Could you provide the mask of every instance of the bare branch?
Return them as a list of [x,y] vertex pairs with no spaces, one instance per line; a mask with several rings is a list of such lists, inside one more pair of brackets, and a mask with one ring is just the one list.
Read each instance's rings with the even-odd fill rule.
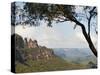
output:
[[93,7],[93,8],[94,9],[90,10],[89,14],[90,12],[90,17],[88,19],[88,35],[90,38],[90,26],[91,20],[94,15],[93,13],[96,8],[97,7]]

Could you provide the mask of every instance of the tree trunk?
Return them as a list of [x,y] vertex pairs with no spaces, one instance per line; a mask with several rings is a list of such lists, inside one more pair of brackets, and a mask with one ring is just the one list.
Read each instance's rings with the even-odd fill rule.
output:
[[94,45],[93,44],[93,43],[90,36],[88,36],[88,35],[85,28],[83,24],[76,20],[74,20],[75,23],[81,27],[82,31],[83,34],[85,38],[88,43],[89,47],[95,56],[97,57],[97,51]]

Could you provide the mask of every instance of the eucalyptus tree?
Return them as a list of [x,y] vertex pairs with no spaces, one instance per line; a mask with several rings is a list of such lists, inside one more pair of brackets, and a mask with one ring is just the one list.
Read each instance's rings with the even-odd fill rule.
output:
[[[49,4],[33,3],[24,3],[23,1],[22,5],[18,5],[17,3],[13,3],[12,5],[12,9],[11,13],[12,11],[11,17],[12,15],[12,23],[11,21],[12,25],[14,25],[15,26],[20,24],[23,25],[38,26],[41,24],[39,22],[42,20],[46,21],[47,25],[47,26],[52,27],[53,27],[52,24],[54,20],[57,23],[59,23],[67,21],[73,22],[75,23],[74,28],[74,29],[78,26],[80,26],[83,34],[89,46],[89,47],[95,56],[97,57],[97,49],[95,47],[91,38],[91,28],[93,25],[96,34],[98,33],[97,28],[97,8],[94,6],[77,6],[71,5],[53,4]],[[80,8],[80,11],[77,11],[78,8]],[[85,24],[84,22],[85,20]]]

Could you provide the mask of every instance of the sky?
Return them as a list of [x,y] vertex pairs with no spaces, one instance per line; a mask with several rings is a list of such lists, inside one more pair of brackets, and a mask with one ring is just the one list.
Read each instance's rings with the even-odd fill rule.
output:
[[[83,35],[80,27],[78,25],[75,30],[74,28],[73,30],[73,28],[75,24],[76,23],[71,22],[55,23],[52,24],[53,27],[47,27],[46,23],[43,21],[41,21],[40,26],[36,27],[32,26],[29,26],[27,25],[23,27],[22,25],[17,25],[15,28],[15,33],[19,34],[20,35],[24,38],[27,37],[29,39],[37,40],[39,45],[48,47],[49,48],[89,48],[87,43]],[[97,36],[91,31],[92,34],[91,35],[92,40],[95,46],[96,46],[97,40]],[[81,8],[79,7],[77,7],[76,11],[79,12],[81,11]],[[84,23],[86,26],[87,24],[87,23],[85,20],[81,22]]]
[[[42,22],[41,21],[41,25],[37,27],[31,26],[33,27],[28,26],[24,26],[24,27],[21,25],[16,26],[15,29],[15,33],[19,34],[20,35],[24,38],[27,37],[29,39],[31,38],[33,40],[37,40],[39,45],[48,47],[49,48],[88,48],[88,45],[81,31],[81,28],[79,27],[77,27],[74,31],[73,27],[75,24],[70,22],[58,23],[59,24],[54,23],[53,26],[54,27],[47,27],[46,23]],[[96,42],[97,38],[92,35],[93,42]]]

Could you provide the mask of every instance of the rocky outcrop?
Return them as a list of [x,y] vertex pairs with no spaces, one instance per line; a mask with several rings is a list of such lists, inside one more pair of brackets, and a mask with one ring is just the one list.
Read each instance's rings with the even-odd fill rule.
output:
[[51,49],[45,48],[46,49],[42,48],[35,48],[36,50],[33,49],[33,51],[27,55],[28,59],[37,60],[43,59],[47,60],[52,59],[52,58],[54,55],[53,51]]
[[47,60],[53,57],[54,55],[52,50],[48,48],[47,48],[44,46],[39,46],[37,40],[33,40],[30,38],[28,42],[27,38],[24,39],[25,43],[25,47],[27,47],[27,50],[31,50],[31,52],[26,54],[26,58],[27,57],[26,59],[38,60],[41,59],[46,59]]
[[43,59],[47,60],[51,59],[55,56],[52,49],[50,49],[44,46],[39,46],[37,40],[28,39],[30,40],[28,41],[26,37],[23,41],[23,39],[20,35],[16,34],[14,34],[15,43],[16,47],[15,46],[16,54],[16,61],[21,62],[19,63],[24,63],[26,61],[30,59],[33,60],[39,60]]
[[38,47],[38,45],[37,40],[33,40],[30,38],[28,42],[27,38],[24,39],[25,43],[25,46],[29,48],[34,48]]
[[[19,35],[18,34],[14,34],[11,36],[11,40],[12,38],[15,43],[15,48],[19,48],[20,50],[20,48],[24,48],[24,42],[23,38]],[[13,45],[14,45],[14,44],[13,43]]]
[[[14,52],[13,54],[12,55],[16,54],[15,55],[14,58],[15,56],[15,61],[16,61],[15,63],[16,65],[16,62],[19,62],[22,64],[27,65],[27,66],[29,65],[25,63],[25,60],[24,55],[21,49],[25,48],[24,47],[24,42],[23,38],[19,35],[18,34],[14,34],[11,36],[11,40],[12,44],[11,42],[11,48],[12,52]],[[15,51],[13,51],[14,49]]]
[[31,38],[28,43],[28,48],[34,48],[38,47],[38,45],[37,40],[34,40],[34,42]]

